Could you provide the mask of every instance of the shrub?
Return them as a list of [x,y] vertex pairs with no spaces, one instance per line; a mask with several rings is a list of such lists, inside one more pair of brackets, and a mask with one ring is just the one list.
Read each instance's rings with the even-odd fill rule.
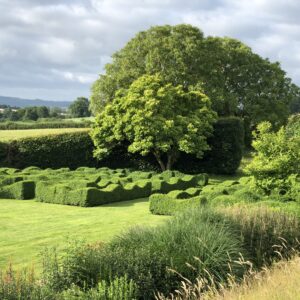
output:
[[35,183],[32,181],[20,181],[10,185],[0,188],[0,198],[9,199],[17,199],[22,200],[33,199],[35,196]]
[[6,271],[2,272],[0,270],[0,299],[11,300],[20,300],[18,299],[27,300],[45,300],[43,299],[52,300],[56,300],[55,293],[49,288],[39,284],[37,284],[35,276],[34,270],[24,270],[19,272],[13,271],[11,264]]
[[186,173],[198,173],[205,172],[219,174],[233,174],[239,166],[242,158],[244,146],[244,126],[241,119],[234,117],[230,117],[226,118],[221,118],[215,123],[214,128],[213,136],[207,140],[211,150],[206,152],[201,160],[197,159],[193,156],[182,153],[178,162],[175,166],[176,169]]
[[172,192],[166,195],[164,194],[154,194],[150,196],[149,201],[150,202],[149,207],[150,211],[152,214],[161,215],[173,215],[175,214],[183,211],[190,208],[198,208],[207,202],[205,197],[198,196],[186,199],[176,199],[172,193]]
[[272,194],[280,197],[286,200],[293,200],[294,196],[292,190],[294,186],[299,184],[297,179],[293,180],[293,178],[299,176],[300,164],[300,137],[289,137],[286,132],[285,128],[283,127],[277,132],[271,132],[271,124],[267,122],[263,122],[258,127],[258,133],[255,135],[256,139],[253,143],[253,147],[257,151],[251,163],[247,167],[247,172],[254,176],[256,186],[262,190],[268,195]]
[[76,168],[80,166],[95,166],[97,163],[92,154],[93,144],[87,132],[81,132],[79,133],[70,133],[37,137],[35,138],[25,138],[10,142],[7,145],[7,154],[4,162],[3,160],[1,165],[6,165],[21,168],[29,166],[35,166],[45,168],[58,168],[63,167]]
[[85,291],[76,286],[72,286],[72,288],[68,290],[63,292],[60,296],[61,299],[72,300],[94,300],[98,299],[105,300],[118,300],[116,299],[125,300],[133,300],[137,299],[137,287],[133,280],[128,280],[126,276],[118,278],[116,278],[109,283],[105,281],[100,281],[96,288],[88,289],[90,290]]

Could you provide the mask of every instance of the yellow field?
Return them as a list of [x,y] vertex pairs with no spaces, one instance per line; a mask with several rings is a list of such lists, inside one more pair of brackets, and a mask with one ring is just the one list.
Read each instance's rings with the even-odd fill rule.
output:
[[90,129],[86,128],[54,128],[52,129],[36,129],[16,130],[0,130],[0,141],[7,141],[19,139],[21,138],[32,137],[42,136],[54,134],[60,134],[64,133],[73,132],[87,131]]

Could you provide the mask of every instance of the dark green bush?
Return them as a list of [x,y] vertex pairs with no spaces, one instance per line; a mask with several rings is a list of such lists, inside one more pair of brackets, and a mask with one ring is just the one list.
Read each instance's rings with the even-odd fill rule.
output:
[[92,154],[93,144],[87,132],[82,132],[78,133],[70,133],[55,135],[43,136],[35,138],[25,138],[10,142],[7,146],[7,155],[5,161],[2,161],[2,164],[19,168],[24,168],[30,166],[35,166],[45,168],[58,168],[63,167],[76,168],[79,166],[94,166],[97,164]]
[[232,117],[227,118],[221,118],[215,123],[213,136],[207,139],[207,141],[212,150],[205,152],[204,157],[200,160],[190,155],[182,154],[178,162],[176,163],[175,168],[186,173],[199,173],[203,172],[219,174],[233,174],[239,166],[242,158],[244,146],[244,128],[243,122],[240,118]]

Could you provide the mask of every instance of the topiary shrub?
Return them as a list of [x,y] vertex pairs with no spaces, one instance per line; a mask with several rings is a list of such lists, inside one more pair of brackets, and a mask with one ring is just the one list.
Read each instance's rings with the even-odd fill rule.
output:
[[168,193],[170,194],[154,194],[149,197],[149,209],[152,214],[161,215],[173,215],[177,213],[181,212],[187,209],[194,208],[198,208],[204,205],[207,201],[205,197],[201,196],[192,197],[183,199],[178,199],[174,198],[172,192]]

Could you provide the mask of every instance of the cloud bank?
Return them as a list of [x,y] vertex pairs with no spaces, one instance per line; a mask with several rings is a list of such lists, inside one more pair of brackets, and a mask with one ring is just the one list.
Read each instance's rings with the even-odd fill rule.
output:
[[202,29],[206,35],[228,36],[239,39],[250,46],[257,53],[264,57],[269,57],[271,61],[279,61],[295,83],[300,84],[300,4],[298,0],[185,0],[59,0],[46,1],[42,0],[0,0],[0,95],[59,100],[72,100],[79,96],[89,96],[91,84],[103,70],[104,65],[109,61],[112,53],[119,49],[140,30],[144,30],[154,25],[189,23]]

